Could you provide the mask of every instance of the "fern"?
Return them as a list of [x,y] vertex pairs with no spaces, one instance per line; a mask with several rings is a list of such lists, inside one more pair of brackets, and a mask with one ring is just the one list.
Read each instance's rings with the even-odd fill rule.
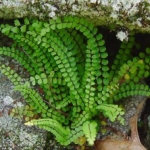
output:
[[94,143],[94,141],[96,137],[97,129],[96,131],[97,123],[93,121],[93,122],[88,121],[84,123],[83,126],[83,131],[86,136],[88,141],[90,145],[93,145]]
[[[26,69],[30,76],[26,81],[22,80],[21,76],[7,66],[0,64],[0,70],[5,75],[15,84],[15,90],[20,91],[26,100],[28,106],[27,113],[21,115],[25,115],[29,118],[25,119],[32,121],[26,123],[26,125],[36,125],[53,133],[56,137],[57,141],[63,145],[67,145],[77,140],[82,137],[86,137],[91,146],[94,142],[95,138],[99,128],[97,124],[99,120],[95,117],[101,113],[112,121],[119,120],[123,125],[123,120],[122,116],[124,112],[115,103],[119,100],[126,97],[137,95],[150,96],[150,90],[148,86],[140,82],[140,81],[149,76],[150,48],[146,48],[145,53],[140,53],[138,57],[133,57],[130,52],[131,50],[136,44],[133,33],[130,36],[128,42],[122,42],[113,64],[109,67],[108,56],[102,34],[98,33],[98,29],[92,24],[83,18],[68,16],[62,18],[52,19],[48,22],[36,20],[30,20],[26,18],[22,24],[19,20],[15,20],[13,25],[4,24],[0,25],[1,32],[13,40],[14,42],[11,47],[0,47],[0,55],[9,56],[17,61]],[[14,117],[17,110],[21,113],[20,107],[12,111]],[[35,114],[41,117],[37,120],[33,120]],[[39,93],[38,89],[42,89],[42,94]],[[33,114],[29,113],[32,109]]]
[[42,119],[40,120],[33,120],[29,122],[28,122],[24,124],[29,126],[36,125],[37,125],[42,128],[53,133],[56,137],[57,141],[62,144],[65,144],[66,141],[66,137],[68,137],[70,133],[70,130],[67,128],[62,127],[60,123],[53,119]]

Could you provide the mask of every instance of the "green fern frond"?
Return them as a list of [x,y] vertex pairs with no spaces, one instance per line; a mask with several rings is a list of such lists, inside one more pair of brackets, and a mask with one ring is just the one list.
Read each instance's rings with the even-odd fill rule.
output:
[[38,112],[36,113],[46,113],[48,109],[48,106],[44,102],[42,98],[36,91],[25,85],[20,85],[16,86],[14,90],[16,90],[20,92],[21,92],[21,94],[25,97],[27,102],[31,105],[34,110]]
[[128,42],[126,41],[122,42],[120,46],[120,48],[117,54],[112,66],[111,67],[110,75],[111,77],[110,76],[111,80],[116,74],[117,76],[117,72],[120,68],[120,66],[121,66],[127,62],[128,60],[132,60],[133,58],[133,56],[131,54],[131,50],[135,44],[135,39],[133,35],[130,35],[128,38]]
[[127,83],[122,84],[122,85],[119,90],[119,92],[114,95],[113,95],[112,99],[115,101],[117,101],[123,98],[129,97],[132,96],[137,96],[137,95],[141,96],[145,96],[149,97],[150,95],[150,90],[149,86],[141,83],[142,84],[136,84],[133,82],[128,83],[126,84]]
[[39,127],[40,128],[44,129],[52,133],[56,136],[57,141],[63,145],[65,145],[67,139],[70,133],[70,132],[69,128],[66,128],[62,127],[62,125],[58,122],[56,120],[52,119],[48,118],[50,119],[44,119],[32,120],[24,124],[30,126],[31,126],[35,125]]
[[83,127],[83,131],[85,135],[86,136],[88,141],[90,145],[93,145],[96,137],[97,131],[96,127],[97,129],[97,123],[93,121],[86,121],[88,122],[84,122]]
[[4,65],[0,65],[0,67],[1,73],[8,77],[8,79],[10,79],[13,84],[17,86],[18,85],[22,84],[22,78],[13,70],[9,67],[3,64]]
[[[122,116],[124,113],[122,109],[117,106],[119,105],[109,104],[102,104],[99,106],[97,106],[97,109],[101,111],[102,111],[103,115],[104,113],[104,116],[108,117],[113,123],[117,118],[118,116]],[[122,118],[121,122],[124,122],[124,119]]]

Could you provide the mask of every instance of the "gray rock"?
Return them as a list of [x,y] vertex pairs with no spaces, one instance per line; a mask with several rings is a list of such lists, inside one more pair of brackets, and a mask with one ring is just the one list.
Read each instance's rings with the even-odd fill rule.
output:
[[18,92],[14,92],[13,89],[14,87],[10,81],[4,76],[0,74],[0,149],[3,150],[34,150],[32,149],[38,150],[42,150],[45,145],[46,137],[46,131],[44,131],[35,127],[29,127],[24,125],[23,121],[18,119],[14,117],[9,116],[9,111],[17,105],[17,106],[22,105],[23,105],[22,101],[20,103],[20,100],[22,100],[22,97]]

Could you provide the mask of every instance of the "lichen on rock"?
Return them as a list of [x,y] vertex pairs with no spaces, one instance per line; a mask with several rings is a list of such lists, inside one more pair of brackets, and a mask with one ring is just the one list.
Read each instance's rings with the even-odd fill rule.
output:
[[86,1],[80,0],[27,0],[4,0],[0,2],[0,18],[8,19],[21,18],[27,17],[32,18],[45,19],[49,19],[54,18],[60,16],[73,15],[85,17],[87,18],[96,25],[102,25],[110,28],[113,24],[113,28],[124,27],[130,30],[136,30],[140,32],[150,32],[150,1],[148,0],[84,0]]
[[3,150],[7,149],[24,150],[34,149],[39,150],[43,149],[44,145],[45,147],[46,137],[46,131],[44,131],[40,129],[34,127],[30,128],[24,125],[22,121],[14,117],[9,116],[9,113],[12,108],[15,107],[15,103],[16,98],[21,98],[21,95],[18,93],[13,92],[13,88],[14,88],[11,82],[6,78],[2,75],[0,73],[0,149]]

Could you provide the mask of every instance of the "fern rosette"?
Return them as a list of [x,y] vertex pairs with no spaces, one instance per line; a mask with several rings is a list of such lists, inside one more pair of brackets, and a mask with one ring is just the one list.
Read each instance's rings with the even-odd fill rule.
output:
[[[14,25],[3,24],[0,26],[1,32],[10,38],[12,38],[14,42],[11,47],[0,47],[0,54],[11,57],[17,61],[27,70],[30,75],[28,81],[22,81],[20,75],[16,73],[7,66],[0,64],[0,70],[5,75],[13,82],[16,87],[15,89],[21,92],[29,106],[35,114],[38,114],[41,118],[27,122],[26,125],[36,125],[44,129],[53,133],[56,137],[57,141],[63,145],[67,145],[75,141],[79,138],[85,136],[89,144],[93,145],[97,133],[99,128],[98,125],[99,120],[95,118],[102,113],[106,117],[112,121],[119,120],[123,125],[123,112],[119,106],[114,104],[116,101],[128,96],[141,95],[150,96],[150,91],[148,86],[139,82],[145,77],[149,77],[149,66],[150,58],[142,53],[140,53],[138,57],[133,58],[130,52],[131,48],[136,44],[132,34],[127,43],[123,42],[114,62],[114,64],[109,67],[108,56],[102,34],[99,33],[96,27],[83,18],[70,16],[60,18],[52,19],[48,22],[24,19],[24,23],[20,23],[19,20],[15,20]],[[145,52],[150,55],[150,50],[148,47]],[[42,93],[38,93],[38,89],[42,89]]]

